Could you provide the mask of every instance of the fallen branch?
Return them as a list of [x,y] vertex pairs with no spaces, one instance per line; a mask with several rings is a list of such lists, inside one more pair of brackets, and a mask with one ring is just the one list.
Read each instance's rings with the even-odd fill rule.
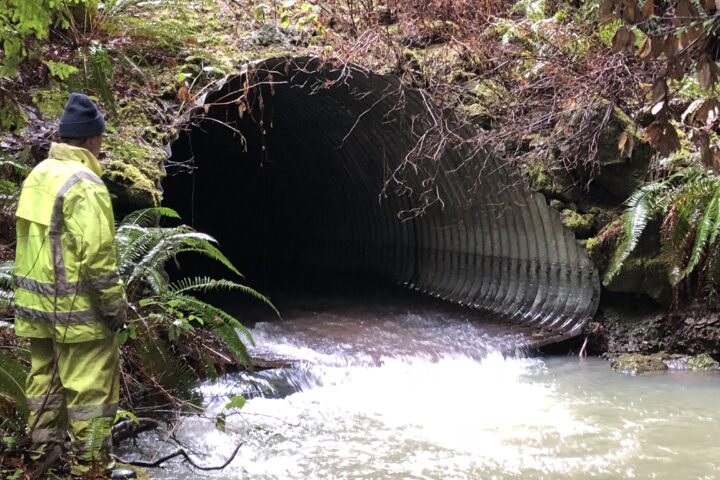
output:
[[228,466],[236,456],[243,443],[238,444],[230,457],[226,462],[219,466],[208,467],[199,465],[194,462],[186,452],[185,450],[181,448],[170,454],[160,458],[158,460],[151,462],[139,460],[133,461],[126,460],[114,455],[113,456],[116,461],[126,464],[139,467],[148,468],[155,468],[160,466],[167,461],[176,457],[181,456],[194,467],[200,470],[206,471],[217,470],[221,470]]
[[150,430],[158,429],[159,421],[149,418],[145,418],[141,417],[136,420],[130,419],[122,421],[112,427],[112,436],[113,444],[116,445],[122,441],[132,437],[136,437],[140,433]]

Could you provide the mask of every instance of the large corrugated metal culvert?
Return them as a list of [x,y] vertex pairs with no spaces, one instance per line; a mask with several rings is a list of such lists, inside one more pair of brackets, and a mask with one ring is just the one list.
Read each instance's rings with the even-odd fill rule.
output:
[[455,124],[447,114],[441,115],[421,92],[402,87],[397,77],[373,74],[358,67],[303,58],[278,58],[249,65],[245,71],[222,82],[218,89],[197,100],[200,104],[173,146],[165,184],[167,201],[197,227],[218,237],[224,250],[240,258],[240,268],[248,270],[250,260],[373,273],[422,292],[453,302],[493,313],[515,322],[539,326],[546,338],[564,338],[575,335],[596,310],[599,296],[598,274],[586,254],[541,195],[528,192],[521,179],[470,139],[478,133],[473,127]]

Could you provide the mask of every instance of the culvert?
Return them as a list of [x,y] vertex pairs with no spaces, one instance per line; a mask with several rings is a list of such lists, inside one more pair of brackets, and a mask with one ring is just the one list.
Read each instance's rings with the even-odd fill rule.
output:
[[[402,285],[445,300],[492,313],[516,323],[538,327],[546,340],[572,337],[595,312],[599,297],[599,277],[587,254],[561,222],[558,212],[548,207],[541,195],[529,192],[520,180],[492,156],[463,141],[477,133],[472,127],[443,123],[440,129],[432,127],[440,116],[421,93],[401,86],[397,77],[374,74],[358,67],[330,64],[303,58],[278,58],[255,63],[202,98],[186,129],[173,144],[165,185],[166,203],[178,209],[193,226],[217,237],[226,252],[229,248],[242,269],[253,271],[249,263],[278,263],[375,274]],[[402,181],[386,183],[402,163]],[[452,141],[443,148],[433,150],[441,137]],[[423,181],[434,176],[432,184]]]

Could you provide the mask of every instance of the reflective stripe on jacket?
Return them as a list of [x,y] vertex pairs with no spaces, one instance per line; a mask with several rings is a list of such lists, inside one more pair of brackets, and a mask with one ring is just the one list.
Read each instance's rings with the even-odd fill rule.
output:
[[15,296],[16,312],[15,330],[17,335],[38,338],[51,338],[54,326],[55,339],[65,344],[110,337],[112,333],[108,326],[108,319],[121,318],[126,314],[127,304],[123,285],[117,273],[116,259],[114,217],[108,192],[100,177],[102,171],[95,157],[87,150],[64,144],[52,144],[48,158],[35,167],[23,184],[16,215],[17,239],[15,268],[16,290]]

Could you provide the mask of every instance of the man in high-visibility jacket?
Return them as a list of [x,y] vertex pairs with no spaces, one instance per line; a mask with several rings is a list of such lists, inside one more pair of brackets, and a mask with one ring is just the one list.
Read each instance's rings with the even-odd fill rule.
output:
[[17,335],[30,338],[31,368],[27,381],[26,392],[31,413],[28,425],[34,443],[39,450],[53,444],[65,445],[68,433],[75,458],[74,469],[81,473],[91,470],[103,474],[113,468],[111,457],[111,427],[116,414],[119,397],[119,351],[116,333],[126,320],[127,304],[123,284],[117,273],[114,218],[108,190],[100,178],[102,171],[97,159],[105,126],[103,115],[86,95],[73,93],[69,98],[59,128],[61,142],[52,144],[47,158],[35,167],[24,182],[17,209],[15,329]]

